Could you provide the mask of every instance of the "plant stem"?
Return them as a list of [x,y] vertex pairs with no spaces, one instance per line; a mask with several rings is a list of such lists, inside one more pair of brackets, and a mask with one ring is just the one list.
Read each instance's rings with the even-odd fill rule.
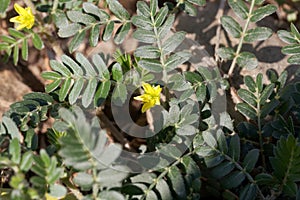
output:
[[243,31],[241,35],[237,49],[235,53],[235,56],[231,64],[230,68],[228,72],[228,76],[231,77],[233,73],[234,69],[236,65],[237,59],[239,55],[242,48],[243,42],[244,42],[244,38],[245,36],[250,23],[250,21],[254,7],[255,3],[255,0],[252,0],[251,3],[250,9],[249,10],[248,17],[244,26]]
[[52,9],[51,13],[52,15],[56,13],[56,10],[58,6],[59,1],[58,0],[54,0]]
[[266,167],[266,163],[264,154],[263,143],[262,129],[261,120],[261,112],[260,97],[258,99],[256,111],[257,111],[257,115],[258,119],[257,118],[258,128],[259,141],[260,147],[260,151],[262,159],[262,164],[265,169]]

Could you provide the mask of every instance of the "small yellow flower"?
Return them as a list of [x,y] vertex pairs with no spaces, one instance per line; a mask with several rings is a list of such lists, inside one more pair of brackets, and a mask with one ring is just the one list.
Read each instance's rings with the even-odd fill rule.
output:
[[162,90],[159,85],[155,87],[150,85],[151,84],[145,83],[143,81],[142,86],[144,90],[144,94],[133,98],[136,100],[142,101],[144,104],[142,108],[142,112],[144,113],[147,110],[156,105],[160,105],[160,94]]
[[18,24],[17,28],[15,29],[20,30],[24,28],[31,29],[34,24],[35,18],[30,7],[22,8],[19,4],[15,3],[14,6],[14,8],[19,15],[19,16],[14,17],[10,19],[10,22],[13,22]]

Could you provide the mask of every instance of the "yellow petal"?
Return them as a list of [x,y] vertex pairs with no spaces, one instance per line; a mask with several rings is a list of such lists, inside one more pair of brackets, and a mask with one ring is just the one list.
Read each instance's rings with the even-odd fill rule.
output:
[[18,3],[15,3],[14,6],[14,8],[19,15],[24,15],[25,14],[26,16],[26,12],[27,13],[25,9],[21,7]]
[[142,113],[146,112],[146,111],[152,107],[153,106],[149,103],[145,103],[142,108]]
[[153,90],[150,84],[143,82],[142,84],[143,90],[144,88],[145,93],[151,93],[152,89]]
[[143,101],[142,95],[134,97],[134,99],[139,101]]
[[20,23],[20,16],[15,16],[17,17],[10,18],[9,22],[10,21],[11,22]]

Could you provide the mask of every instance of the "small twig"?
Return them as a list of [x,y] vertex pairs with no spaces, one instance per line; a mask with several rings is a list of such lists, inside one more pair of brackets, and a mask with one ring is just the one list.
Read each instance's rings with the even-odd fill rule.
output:
[[219,61],[219,57],[216,52],[219,48],[220,44],[220,40],[221,26],[221,18],[224,14],[225,2],[226,2],[225,0],[221,0],[219,6],[218,11],[216,17],[216,18],[218,22],[218,26],[216,32],[216,37],[217,41],[216,39],[215,52],[215,61],[217,62]]

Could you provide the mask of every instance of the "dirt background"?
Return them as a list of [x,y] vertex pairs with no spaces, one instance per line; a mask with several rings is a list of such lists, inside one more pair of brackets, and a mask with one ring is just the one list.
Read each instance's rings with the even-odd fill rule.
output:
[[[14,102],[22,99],[23,95],[32,91],[40,92],[44,91],[45,80],[41,79],[40,73],[49,69],[49,59],[60,58],[53,51],[52,47],[47,47],[40,51],[30,48],[29,59],[27,62],[21,60],[16,67],[10,62],[4,64],[0,62],[0,120],[3,113],[9,109],[9,105]],[[188,33],[187,37],[199,44],[199,48],[203,50],[213,63],[215,59],[214,54],[216,44],[223,46],[229,46],[236,47],[238,41],[230,38],[226,34],[222,28],[218,38],[216,34],[219,23],[219,18],[223,11],[225,15],[234,16],[235,20],[237,18],[225,2],[225,8],[222,8],[221,0],[211,0],[207,2],[206,6],[198,8],[199,12],[195,18],[183,13],[178,14],[174,28],[177,31],[184,31]],[[252,44],[246,44],[243,49],[254,53],[257,57],[259,61],[259,65],[257,69],[250,71],[238,68],[234,72],[234,87],[238,88],[243,82],[243,76],[248,75],[254,77],[259,73],[266,74],[266,70],[273,69],[279,73],[286,69],[289,74],[289,80],[295,81],[300,78],[294,76],[295,72],[299,66],[291,65],[287,64],[287,57],[281,53],[281,47],[285,45],[282,41],[281,42],[275,33],[271,38],[265,41]],[[281,29],[288,29],[289,26],[284,15],[284,11],[280,10],[278,12],[264,19],[256,24],[251,24],[252,27],[257,26],[265,26],[270,28],[275,32]],[[88,55],[101,52],[112,53],[116,48],[113,41],[107,42],[100,42],[96,48],[91,48],[84,45],[78,49],[84,52]],[[128,37],[121,48],[129,52],[133,50],[137,45],[136,41]],[[130,13],[134,13],[135,9],[135,0],[124,0],[120,2],[128,9]],[[7,26],[13,26],[12,24],[0,19],[0,34],[6,34]],[[221,71],[228,72],[228,63],[222,63]],[[64,50],[65,41],[56,41]],[[199,55],[199,58],[202,59],[203,55]],[[243,26],[243,20],[239,22]]]

